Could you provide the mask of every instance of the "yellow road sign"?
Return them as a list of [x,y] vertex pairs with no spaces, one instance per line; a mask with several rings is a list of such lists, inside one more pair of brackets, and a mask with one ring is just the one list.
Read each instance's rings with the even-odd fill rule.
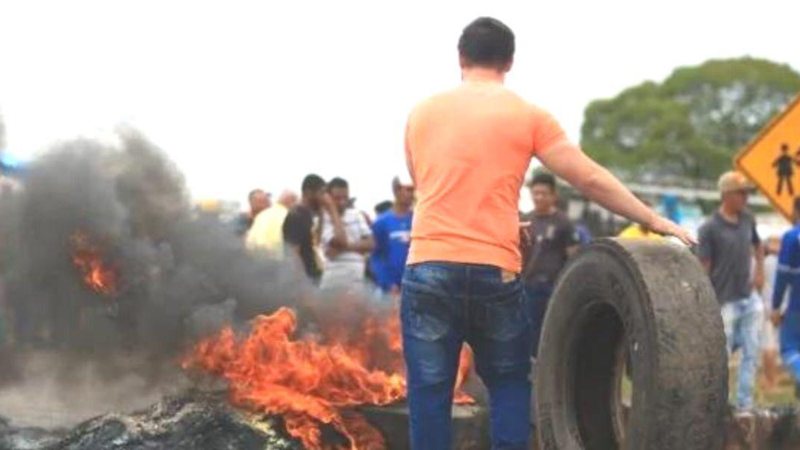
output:
[[798,96],[786,109],[769,123],[750,144],[736,156],[736,167],[749,178],[770,201],[778,211],[791,221],[794,197],[800,196],[800,96]]

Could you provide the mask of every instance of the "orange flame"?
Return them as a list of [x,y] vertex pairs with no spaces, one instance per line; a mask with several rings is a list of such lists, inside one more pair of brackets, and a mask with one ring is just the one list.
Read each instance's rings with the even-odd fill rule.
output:
[[87,234],[79,231],[73,234],[70,238],[70,242],[72,246],[72,261],[80,273],[83,281],[86,286],[93,291],[99,294],[109,296],[114,296],[117,294],[118,274],[116,270],[104,260],[103,253],[100,247],[92,242]]
[[[356,326],[321,332],[324,344],[311,339],[293,339],[298,324],[294,311],[283,307],[272,315],[256,317],[249,336],[239,339],[229,327],[215,336],[200,342],[183,361],[183,368],[198,368],[228,380],[231,400],[236,405],[258,411],[282,416],[289,434],[300,440],[305,447],[314,450],[333,448],[356,450],[382,449],[386,447],[382,435],[351,407],[362,405],[386,405],[402,399],[406,396],[406,381],[404,376],[399,322],[397,314],[384,318],[369,317]],[[332,447],[322,442],[322,424],[330,425],[349,441],[347,447]],[[471,354],[467,351],[461,355],[462,366],[459,371],[459,386],[470,369],[462,363],[471,363]],[[455,396],[458,402],[473,402],[466,394],[460,392]]]

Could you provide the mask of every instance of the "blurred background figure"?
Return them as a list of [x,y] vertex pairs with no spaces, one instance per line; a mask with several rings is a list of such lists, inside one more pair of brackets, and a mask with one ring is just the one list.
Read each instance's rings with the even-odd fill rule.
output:
[[[800,233],[800,196],[794,199],[794,212],[795,226],[784,234],[781,242],[772,297],[771,319],[774,325],[779,328],[780,354],[784,366],[791,374],[796,387],[796,396],[800,399]],[[788,303],[786,300],[788,292]]]
[[404,272],[410,244],[411,229],[413,218],[413,208],[415,196],[414,184],[409,175],[395,177],[392,181],[392,187],[394,198],[391,208],[385,211],[381,216],[377,218],[372,228],[375,244],[375,248],[370,260],[371,267],[376,283],[383,294],[399,295],[401,283]]
[[528,229],[522,231],[526,238],[522,240],[523,269],[522,276],[533,328],[533,354],[536,355],[543,319],[558,276],[569,258],[577,250],[580,239],[572,223],[566,215],[557,208],[558,200],[555,177],[551,173],[541,172],[535,174],[529,185],[530,192],[534,205],[534,210],[522,216],[522,223],[527,224]]
[[254,221],[257,215],[271,206],[271,194],[268,193],[261,189],[253,189],[248,195],[249,211],[243,212],[238,218],[235,223],[237,236],[245,236],[254,223]]
[[259,213],[256,217],[251,228],[247,233],[246,242],[249,249],[254,250],[258,249],[269,252],[275,258],[282,259],[284,255],[283,228],[283,224],[289,212],[298,203],[298,195],[289,190],[284,190],[277,199],[276,203]]
[[[753,407],[755,379],[760,357],[763,311],[762,302],[758,295],[764,285],[764,256],[760,238],[757,231],[755,218],[747,209],[750,185],[746,178],[738,172],[726,172],[717,180],[721,198],[721,206],[701,227],[698,234],[699,241],[698,252],[700,260],[709,275],[718,300],[720,304],[729,354],[733,354],[736,349],[741,349],[742,356],[738,371],[735,406],[742,409],[749,409]],[[753,258],[756,265],[753,270]]]
[[322,219],[321,242],[326,258],[326,262],[320,285],[320,289],[342,291],[359,291],[365,289],[366,259],[374,247],[374,243],[371,230],[365,216],[353,206],[347,181],[338,177],[331,180],[328,185],[328,193],[339,218],[338,222],[334,220],[330,213],[323,213]]
[[[661,235],[653,232],[645,225],[633,223],[621,231],[617,237],[628,239],[664,239]],[[642,199],[643,203],[650,207],[653,206],[651,202]]]
[[[762,333],[762,366],[764,378],[764,387],[769,389],[774,388],[778,380],[779,372],[780,371],[778,353],[778,339],[777,328],[773,324],[771,320],[767,317],[764,323]],[[777,236],[770,236],[766,241],[765,247],[764,270],[765,280],[762,297],[765,312],[771,310],[771,301],[772,301],[778,265],[778,257],[781,247],[781,239]]]
[[323,261],[319,251],[320,229],[320,217],[324,209],[329,207],[330,202],[327,198],[326,185],[325,180],[315,174],[309,174],[303,180],[301,190],[301,199],[299,203],[289,210],[282,227],[282,232],[287,254],[299,258],[302,269],[312,282],[318,283],[322,275],[323,267]]
[[385,200],[375,205],[374,209],[375,217],[377,218],[393,208],[393,202],[390,200]]

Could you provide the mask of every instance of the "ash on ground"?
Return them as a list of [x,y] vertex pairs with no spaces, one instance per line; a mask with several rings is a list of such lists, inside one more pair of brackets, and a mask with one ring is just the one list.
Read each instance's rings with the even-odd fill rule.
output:
[[32,427],[17,427],[7,419],[0,417],[0,450],[137,450],[141,449],[164,450],[196,450],[200,449],[229,450],[301,450],[300,446],[283,434],[277,419],[256,415],[249,415],[233,409],[220,394],[193,392],[179,396],[169,397],[142,411],[128,415],[118,414],[108,414],[83,422],[71,430],[63,429],[48,430]]

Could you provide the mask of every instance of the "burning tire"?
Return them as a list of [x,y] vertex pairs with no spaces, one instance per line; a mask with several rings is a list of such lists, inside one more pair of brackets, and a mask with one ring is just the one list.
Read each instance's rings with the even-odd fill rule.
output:
[[[601,240],[583,251],[565,270],[559,282],[545,319],[537,364],[536,389],[539,437],[543,448],[549,450],[596,449],[675,450],[719,450],[723,443],[724,417],[727,401],[727,363],[723,328],[718,305],[707,277],[694,256],[686,249],[673,245],[640,241]],[[625,405],[623,397],[631,398]]]

